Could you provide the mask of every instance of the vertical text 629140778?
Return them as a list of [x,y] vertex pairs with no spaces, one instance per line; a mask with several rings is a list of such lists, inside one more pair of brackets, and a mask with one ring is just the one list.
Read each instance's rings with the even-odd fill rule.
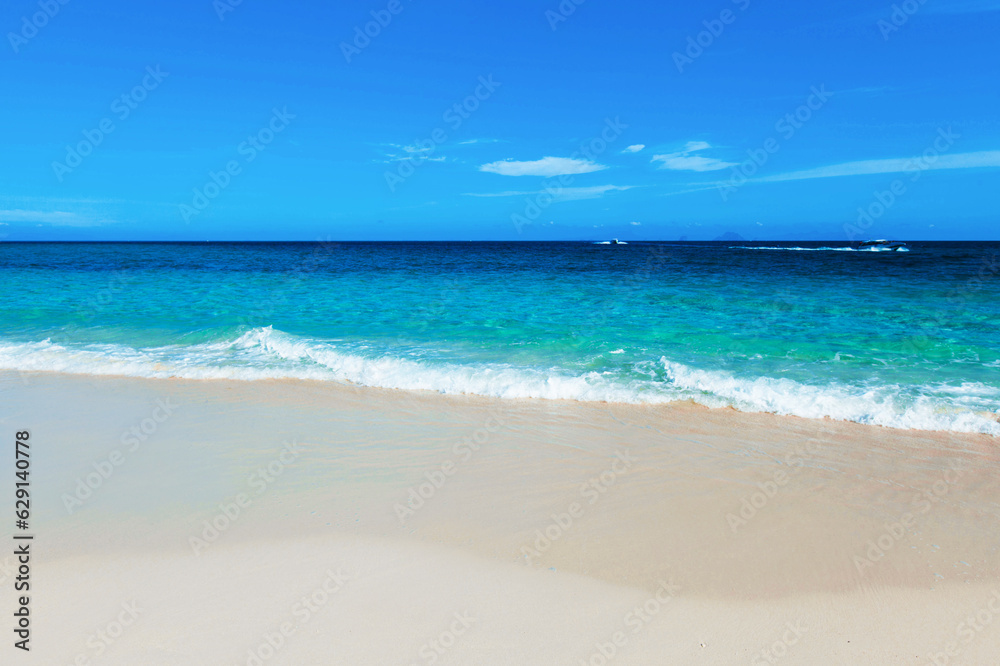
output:
[[15,456],[15,526],[20,532],[14,531],[14,553],[17,563],[17,574],[14,579],[14,587],[17,597],[14,633],[18,640],[14,642],[15,647],[26,651],[30,651],[30,611],[29,607],[30,577],[30,548],[32,536],[24,532],[29,529],[30,509],[30,484],[29,480],[30,464],[30,432],[21,430],[15,434],[14,448]]

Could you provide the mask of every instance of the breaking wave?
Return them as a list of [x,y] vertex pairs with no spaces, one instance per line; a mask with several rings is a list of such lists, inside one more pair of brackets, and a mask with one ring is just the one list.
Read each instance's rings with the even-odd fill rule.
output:
[[711,407],[732,407],[745,412],[766,412],[810,418],[828,418],[889,427],[999,434],[1000,389],[979,383],[922,386],[825,384],[813,385],[782,378],[737,376],[726,371],[701,369],[662,358],[640,362],[626,372],[587,372],[575,374],[569,370],[495,363],[446,361],[413,355],[379,353],[334,342],[299,337],[266,327],[253,329],[231,339],[203,343],[137,349],[119,344],[62,345],[46,340],[39,342],[0,342],[0,370],[162,378],[254,380],[293,379],[340,382],[395,389],[433,391],[454,394],[474,394],[503,398],[534,398],[650,404],[689,400]]

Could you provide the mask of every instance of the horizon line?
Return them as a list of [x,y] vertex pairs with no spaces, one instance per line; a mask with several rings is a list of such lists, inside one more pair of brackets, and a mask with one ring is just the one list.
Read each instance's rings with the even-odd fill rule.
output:
[[[420,243],[590,243],[607,241],[602,239],[480,239],[476,240],[466,239],[423,240],[391,239],[374,240],[306,239],[217,239],[194,240],[190,239],[128,240],[67,240],[63,239],[27,240],[0,239],[0,244],[33,243],[75,244],[184,244],[221,243]],[[635,243],[757,243],[768,242],[785,243],[790,242],[859,244],[865,240],[819,239],[786,238],[782,239],[643,239],[623,240],[624,244]],[[957,238],[953,239],[911,239],[903,241],[899,239],[890,239],[908,243],[980,242],[989,243],[1000,243],[1000,238]]]

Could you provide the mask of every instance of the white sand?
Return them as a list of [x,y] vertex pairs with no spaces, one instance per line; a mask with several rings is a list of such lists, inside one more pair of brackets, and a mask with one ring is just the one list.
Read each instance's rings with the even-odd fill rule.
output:
[[[7,431],[32,429],[35,549],[32,653],[26,663],[248,664],[327,664],[638,664],[705,663],[858,664],[995,663],[1000,650],[999,457],[993,438],[904,431],[682,406],[650,408],[537,401],[504,402],[308,384],[165,381],[37,375],[0,375],[0,422]],[[69,513],[64,501],[118,449],[120,463]],[[177,408],[151,430],[157,399]],[[429,495],[400,520],[411,489]],[[0,611],[11,618],[10,580],[4,580]],[[242,492],[247,500],[234,521],[223,516]],[[146,439],[137,443],[126,434],[134,426]],[[3,475],[12,478],[11,462],[4,457]],[[136,620],[121,605],[134,602]],[[300,600],[315,594],[312,611]],[[277,640],[284,622],[291,635]]]

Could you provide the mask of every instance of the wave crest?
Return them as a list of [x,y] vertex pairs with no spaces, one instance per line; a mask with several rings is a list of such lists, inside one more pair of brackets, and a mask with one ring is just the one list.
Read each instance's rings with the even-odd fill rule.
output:
[[850,252],[872,252],[876,253],[883,252],[909,252],[909,248],[903,247],[894,249],[881,247],[867,247],[863,248],[845,247],[820,247],[816,248],[798,247],[757,246],[756,246],[732,246],[728,249],[757,250],[790,251],[827,251]]
[[[343,382],[394,389],[419,390],[509,398],[533,398],[650,404],[689,400],[711,407],[730,407],[749,412],[766,412],[810,418],[829,418],[890,427],[1000,434],[996,415],[981,406],[1000,404],[1000,389],[986,385],[947,387],[858,386],[834,383],[812,385],[781,378],[740,377],[725,371],[700,369],[664,358],[635,364],[631,375],[595,371],[575,375],[566,370],[495,363],[456,363],[373,353],[333,341],[310,340],[266,327],[249,330],[233,339],[207,343],[138,349],[118,344],[65,346],[47,341],[24,343],[0,341],[0,370],[164,378],[253,380],[290,379]],[[962,396],[978,396],[977,400],[967,403]]]

